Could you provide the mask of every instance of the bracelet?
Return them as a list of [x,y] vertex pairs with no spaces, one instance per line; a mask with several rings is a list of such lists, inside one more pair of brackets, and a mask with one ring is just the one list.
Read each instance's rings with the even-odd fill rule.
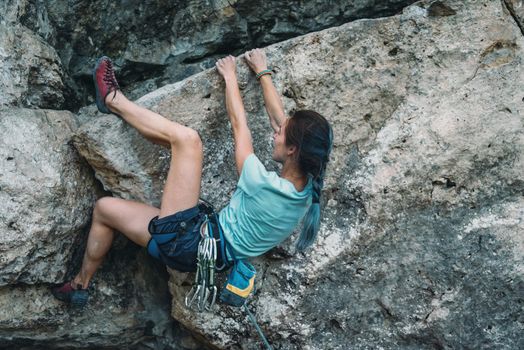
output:
[[272,75],[272,71],[268,69],[264,70],[256,74],[256,79],[259,80],[262,76],[267,75]]

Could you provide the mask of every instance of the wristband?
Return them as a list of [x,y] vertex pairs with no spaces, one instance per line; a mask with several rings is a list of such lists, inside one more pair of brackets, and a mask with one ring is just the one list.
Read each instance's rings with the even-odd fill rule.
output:
[[256,79],[259,80],[262,76],[267,75],[272,75],[272,71],[268,69],[264,70],[256,74]]

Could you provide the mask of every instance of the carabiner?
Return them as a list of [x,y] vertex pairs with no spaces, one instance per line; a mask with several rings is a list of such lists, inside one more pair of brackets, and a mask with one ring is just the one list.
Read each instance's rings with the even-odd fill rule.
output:
[[205,308],[207,311],[211,311],[211,310],[214,305],[216,301],[217,291],[217,287],[215,286],[210,286],[208,289],[209,292],[211,296],[211,302],[207,304]]
[[[197,287],[195,290],[195,285],[193,285],[190,291],[186,296],[185,301],[185,305],[187,308],[191,308],[191,306],[197,297],[200,293],[201,287],[201,285],[197,285]],[[192,293],[192,297],[191,295]]]

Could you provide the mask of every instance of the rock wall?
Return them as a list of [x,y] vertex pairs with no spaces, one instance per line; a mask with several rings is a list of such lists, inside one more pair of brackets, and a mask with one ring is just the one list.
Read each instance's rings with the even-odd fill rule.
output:
[[[402,349],[491,348],[515,349],[523,347],[522,333],[523,251],[524,184],[522,155],[524,150],[522,64],[524,56],[522,33],[506,1],[421,1],[405,9],[401,15],[385,19],[362,20],[267,47],[278,91],[283,95],[287,111],[312,107],[327,116],[335,128],[335,144],[324,191],[324,217],[318,244],[306,254],[296,254],[291,241],[255,261],[258,270],[257,293],[250,305],[274,347],[289,349],[360,349],[371,348]],[[223,84],[214,70],[209,70],[145,96],[137,102],[200,132],[205,144],[203,196],[222,208],[236,186],[232,141],[223,101]],[[116,116],[100,116],[81,127],[74,143],[95,170],[104,186],[118,196],[158,204],[169,154],[148,143]],[[172,315],[212,345],[224,348],[256,348],[260,341],[243,314],[220,305],[213,313],[198,314],[182,308],[183,296],[188,290],[193,276],[171,271]],[[257,153],[269,168],[276,169],[270,158],[270,130],[257,82],[240,58],[239,78]],[[92,108],[83,111],[91,116]]]
[[[91,119],[57,110],[66,108],[74,110],[91,101],[84,93],[92,94],[90,71],[96,57],[106,53],[116,59],[120,76],[127,90],[136,96],[201,70],[225,52],[240,52],[249,47],[263,45],[289,37],[335,25],[360,17],[375,17],[395,13],[409,1],[390,0],[386,2],[360,1],[351,3],[333,2],[327,8],[325,2],[309,1],[298,6],[293,2],[267,3],[182,1],[174,2],[158,1],[145,5],[140,2],[7,0],[0,2],[0,96],[1,158],[0,196],[3,200],[0,218],[0,304],[4,312],[0,318],[1,348],[119,348],[131,346],[137,349],[156,347],[203,348],[169,318],[165,273],[153,265],[151,260],[122,239],[118,239],[106,264],[95,279],[91,302],[86,313],[75,312],[50,298],[49,287],[68,279],[78,268],[95,198],[109,194],[100,190],[90,169],[71,146],[71,136],[79,122]],[[136,279],[144,283],[131,284]]]
[[91,212],[95,199],[102,194],[90,168],[79,156],[70,139],[77,126],[72,112],[10,108],[0,110],[0,237],[0,329],[1,349],[102,348],[122,348],[131,344],[161,344],[188,337],[175,328],[166,307],[168,303],[165,270],[152,264],[150,259],[122,239],[118,239],[102,271],[98,273],[91,291],[91,299],[88,309],[81,311],[71,309],[54,299],[49,291],[51,286],[66,280],[77,271],[82,255]]
[[69,260],[72,253],[70,246],[88,222],[92,204],[95,198],[95,182],[87,164],[81,161],[70,141],[75,125],[72,113],[47,110],[7,109],[0,112],[0,165],[2,169],[0,180],[0,253],[0,286],[19,283],[29,284],[54,282],[64,277],[64,267],[61,262]]
[[[287,112],[308,107],[320,111],[334,124],[335,143],[323,197],[324,215],[318,244],[304,255],[296,253],[291,239],[254,262],[258,269],[257,293],[249,305],[275,349],[455,349],[523,349],[524,228],[523,134],[523,3],[516,0],[420,1],[392,18],[358,21],[266,47],[278,91],[283,95]],[[181,304],[194,276],[169,271],[171,297],[166,294],[164,270],[124,238],[118,238],[103,268],[96,276],[88,308],[82,312],[69,309],[49,296],[49,287],[76,272],[94,199],[104,194],[93,177],[91,169],[106,190],[117,196],[158,205],[170,154],[149,143],[114,115],[99,115],[93,105],[82,109],[78,115],[61,111],[21,109],[12,107],[63,108],[68,100],[77,102],[94,58],[103,52],[117,58],[126,89],[138,94],[208,67],[216,56],[243,50],[243,45],[257,46],[350,20],[394,13],[408,2],[304,2],[300,8],[290,1],[270,9],[268,3],[214,2],[155,3],[155,7],[127,2],[129,11],[118,11],[122,3],[10,0],[0,3],[0,168],[0,340],[0,348],[193,349],[204,347],[258,349],[261,341],[243,313],[223,306],[203,315],[187,311]],[[232,139],[223,102],[224,86],[213,68],[144,96],[137,102],[199,131],[206,147],[202,196],[222,208],[236,187]],[[269,169],[278,169],[271,159],[271,134],[259,87],[240,57],[238,72],[256,151]],[[200,344],[170,320],[169,312],[199,339]],[[89,166],[77,155],[75,148],[85,157]],[[247,15],[255,7],[257,16]]]
[[354,19],[384,16],[394,14],[414,0],[360,1],[326,1],[311,0],[300,2],[287,0],[270,2],[238,0],[232,1],[189,1],[185,0],[144,2],[136,0],[118,1],[99,0],[91,1],[54,0],[50,1],[18,0],[8,0],[4,8],[6,18],[17,18],[25,26],[39,35],[58,51],[66,74],[65,80],[67,87],[64,92],[67,98],[60,107],[76,111],[81,106],[92,103],[91,68],[98,57],[105,54],[115,59],[120,72],[121,80],[134,97],[138,97],[159,87],[182,79],[212,66],[217,58],[227,53],[239,54],[249,48],[266,45],[302,34],[342,24]]
[[64,87],[63,73],[60,60],[55,50],[45,43],[42,39],[25,27],[18,25],[8,25],[0,22],[0,57],[2,61],[0,68],[0,107],[11,106],[38,108],[56,108],[64,103],[63,91]]

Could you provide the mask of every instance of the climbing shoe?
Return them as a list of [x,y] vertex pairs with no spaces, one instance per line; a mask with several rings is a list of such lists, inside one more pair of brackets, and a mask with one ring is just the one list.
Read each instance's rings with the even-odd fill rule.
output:
[[96,103],[97,107],[100,112],[108,114],[113,113],[106,107],[105,100],[108,95],[113,92],[114,93],[113,98],[116,96],[116,91],[120,89],[115,77],[112,61],[108,57],[104,56],[99,58],[93,71],[93,78],[95,86],[96,94]]
[[56,299],[70,304],[75,307],[84,307],[87,303],[89,295],[87,289],[81,289],[79,284],[77,288],[73,288],[72,282],[65,282],[62,286],[56,287],[52,289],[52,293]]

